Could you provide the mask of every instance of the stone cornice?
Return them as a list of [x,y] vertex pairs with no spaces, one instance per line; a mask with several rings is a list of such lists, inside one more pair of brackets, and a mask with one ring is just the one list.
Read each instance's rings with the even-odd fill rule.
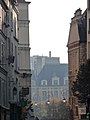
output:
[[79,46],[80,42],[79,44],[79,41],[75,41],[77,42],[74,42],[70,44],[68,44],[68,49],[71,49],[76,47]]
[[27,50],[27,51],[31,49],[28,47],[18,47],[18,50]]

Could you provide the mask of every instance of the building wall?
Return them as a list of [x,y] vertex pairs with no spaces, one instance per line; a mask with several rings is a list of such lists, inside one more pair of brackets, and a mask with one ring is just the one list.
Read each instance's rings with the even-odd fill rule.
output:
[[71,108],[73,111],[74,120],[78,120],[79,119],[78,108],[79,108],[77,98],[73,96],[72,90],[72,86],[73,82],[74,81],[76,80],[76,76],[79,69],[80,64],[84,63],[87,57],[87,45],[85,41],[82,42],[80,38],[78,26],[78,20],[81,18],[82,14],[80,9],[79,9],[74,13],[74,16],[71,20],[70,29],[68,43],[68,67],[69,65],[68,69],[69,85],[69,100]]
[[30,2],[21,2],[23,1],[19,2],[18,8],[19,12],[18,18],[19,26],[19,44],[18,48],[19,52],[19,73],[20,71],[19,79],[19,83],[20,81],[19,86],[21,92],[22,90],[22,88],[29,88],[29,94],[27,95],[25,96],[28,97],[29,101],[31,98],[31,81],[30,79],[31,75],[30,71],[31,73],[30,68],[30,54],[29,41],[30,43],[29,38],[29,17],[28,10],[29,12],[28,7],[28,6]]
[[[42,71],[44,71],[43,74],[40,74],[39,73],[39,77],[37,76],[36,80],[33,76],[33,78],[31,77],[32,82],[31,80],[32,85],[31,83],[32,97],[32,101],[35,102],[43,102],[41,101],[45,102],[49,100],[47,99],[51,100],[56,99],[54,100],[58,100],[60,101],[64,99],[65,98],[68,102],[68,77],[67,72],[68,74],[67,68],[67,64],[66,67],[64,65],[64,69],[65,69],[67,70],[63,72],[63,67],[59,68],[60,67],[56,68],[54,67],[56,67],[55,64],[53,68],[51,67],[52,68],[47,67],[49,68],[45,70],[47,71],[45,72],[42,68],[41,72],[42,73]],[[55,68],[55,72],[52,72],[52,69]],[[40,76],[42,76],[42,79],[40,79]],[[49,74],[46,75],[46,72]],[[60,64],[57,65],[60,66]]]
[[[29,38],[29,29],[28,6],[29,2],[19,3],[18,2],[18,7],[20,7],[20,11],[19,13],[19,8],[17,8],[15,1],[11,0],[1,0],[0,3],[0,97],[0,120],[10,120],[9,108],[10,106],[9,102],[16,101],[14,102],[19,102],[19,99],[20,83],[22,83],[21,86],[22,84],[21,88],[23,87],[28,88],[26,87],[30,87],[29,92],[28,98],[30,99],[31,92],[30,74],[31,76],[30,69],[30,57]],[[16,94],[13,93],[13,89],[16,88],[17,92]],[[20,29],[20,33],[19,31]],[[22,33],[23,31],[23,35]],[[20,71],[20,75],[19,73]]]
[[90,49],[90,1],[88,0],[87,1],[87,58],[90,58],[90,51],[89,53]]
[[51,85],[52,86],[44,85],[39,86],[41,87],[35,86],[33,86],[32,89],[32,101],[35,102],[43,102],[41,101],[46,102],[49,100],[57,100],[61,101],[65,98],[68,102],[68,86],[67,85],[63,86]]
[[34,70],[34,71],[36,75],[36,76],[40,73],[42,69],[45,64],[59,64],[60,62],[59,57],[52,57],[51,55],[51,51],[49,51],[49,56],[43,56],[35,55],[31,57],[30,64],[32,70]]
[[[8,120],[9,118],[9,102],[13,100],[14,100],[13,93],[13,89],[15,86],[18,90],[18,68],[18,48],[16,52],[15,49],[16,48],[18,47],[18,26],[17,17],[18,11],[15,5],[10,2],[12,1],[6,0],[1,0],[0,3],[0,97],[0,119],[3,120]],[[17,102],[18,100],[18,95],[16,98]]]

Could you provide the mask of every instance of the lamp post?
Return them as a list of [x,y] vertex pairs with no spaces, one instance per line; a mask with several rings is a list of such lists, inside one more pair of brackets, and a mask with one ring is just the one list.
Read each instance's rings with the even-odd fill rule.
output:
[[34,108],[34,115],[37,116],[38,110],[38,105],[35,101]]
[[47,116],[49,120],[50,118],[50,103],[49,98],[47,102],[46,101],[47,107]]

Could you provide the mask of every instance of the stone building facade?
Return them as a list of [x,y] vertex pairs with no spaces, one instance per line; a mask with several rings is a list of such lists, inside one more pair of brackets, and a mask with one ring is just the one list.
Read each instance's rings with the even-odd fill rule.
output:
[[[19,77],[19,90],[20,94],[26,94],[24,95],[29,99],[31,99],[31,77],[30,62],[30,46],[29,39],[30,41],[29,36],[29,22],[30,24],[29,17],[29,4],[32,2],[27,2],[24,0],[18,0],[18,5],[17,7],[19,11],[18,18],[19,34],[19,43],[18,47],[19,57],[19,74],[20,72]],[[23,93],[22,92],[23,90]]]
[[73,81],[75,81],[77,73],[79,69],[80,64],[84,63],[86,59],[90,58],[90,34],[89,30],[90,24],[90,4],[89,0],[87,0],[87,8],[82,15],[82,11],[81,9],[77,9],[74,14],[74,16],[71,20],[70,26],[70,30],[69,35],[67,47],[68,47],[68,67],[69,65],[68,69],[69,85],[69,100],[72,111],[73,109],[73,114],[74,118],[72,119],[76,120],[81,119],[81,115],[79,114],[80,108],[81,107],[83,106],[81,105],[79,105],[77,98],[74,97],[72,93],[72,87]]
[[[1,0],[0,3],[0,120],[8,120],[9,118],[9,102],[13,100],[14,100],[13,89],[14,88],[18,88],[18,10],[16,6],[16,2],[11,0]],[[18,101],[18,96],[14,98]]]
[[[29,29],[28,6],[30,2],[25,2],[25,0],[1,0],[0,3],[0,120],[10,120],[10,105],[9,103],[13,101],[14,102],[19,102],[19,91],[25,86],[26,89],[29,85],[29,93],[28,95],[30,100],[31,93],[30,80],[30,57],[29,38]],[[20,85],[21,80],[20,79],[20,75],[23,73],[26,75],[27,75],[25,80],[24,79],[23,77],[22,81],[28,81],[30,81],[27,83],[29,84],[25,83],[27,85],[26,87],[23,83],[21,87],[20,88],[21,83]],[[25,21],[23,18],[22,16],[22,20],[20,18],[21,14],[23,14],[19,11],[24,11],[25,9],[27,16]],[[23,55],[25,56],[26,60],[22,61],[21,62],[21,57],[24,58]],[[20,5],[23,4],[22,10],[20,9],[19,5]],[[23,30],[23,26],[25,25],[26,26],[25,30]],[[25,38],[23,38],[22,33],[22,29]],[[21,27],[20,25],[20,20],[22,23]],[[21,53],[20,49],[22,49],[23,53]],[[25,41],[23,44],[22,43],[23,41]],[[21,15],[24,16],[24,12],[23,15]],[[23,45],[21,46],[20,46],[21,44]],[[24,67],[22,66],[23,64],[24,66]],[[24,20],[25,22],[23,23]],[[22,40],[21,38],[22,36]],[[14,91],[15,89],[15,93]],[[22,70],[22,73],[21,72]],[[29,80],[26,80],[27,79]]]
[[[51,53],[49,53],[49,57],[47,56],[34,56],[34,61],[31,61],[31,65],[35,60],[35,65],[32,71],[31,84],[32,82],[31,86],[32,94],[32,101],[35,102],[45,102],[49,99],[55,99],[59,100],[59,101],[64,99],[65,98],[68,102],[68,64],[61,64],[59,60],[59,57],[51,57]],[[39,74],[36,74],[36,69],[37,71],[39,66],[40,70]],[[40,61],[37,61],[38,60]]]
[[49,56],[43,56],[35,55],[30,57],[30,64],[31,68],[34,72],[34,73],[36,76],[40,73],[42,69],[45,64],[59,64],[60,62],[60,58],[58,57],[52,57],[51,51],[49,51]]

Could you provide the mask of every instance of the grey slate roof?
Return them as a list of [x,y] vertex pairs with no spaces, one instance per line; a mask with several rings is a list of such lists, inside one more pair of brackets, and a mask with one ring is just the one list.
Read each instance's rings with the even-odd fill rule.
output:
[[17,0],[17,2],[27,2],[24,0]]
[[31,70],[31,75],[32,73],[31,78],[32,80],[36,80],[37,79],[33,70]]
[[85,11],[82,15],[82,16],[78,21],[78,28],[80,40],[80,42],[86,42],[87,38],[87,10],[85,10]]
[[63,85],[63,79],[65,76],[68,77],[68,64],[46,64],[43,68],[39,75],[38,76],[37,81],[37,85],[40,86],[41,82],[41,80],[47,80],[48,81],[48,85],[51,85],[52,80],[52,76],[54,75],[60,78],[60,85]]

